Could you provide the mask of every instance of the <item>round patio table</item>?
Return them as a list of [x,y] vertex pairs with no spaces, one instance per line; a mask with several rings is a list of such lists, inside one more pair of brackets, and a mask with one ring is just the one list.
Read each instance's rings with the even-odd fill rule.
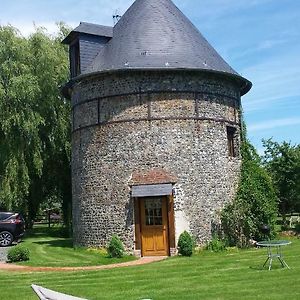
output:
[[263,265],[263,269],[269,260],[269,268],[267,269],[271,270],[272,264],[272,262],[274,258],[278,258],[282,266],[282,267],[286,267],[289,269],[290,269],[288,265],[285,261],[283,257],[282,250],[282,246],[285,246],[291,244],[291,242],[286,240],[272,240],[268,241],[264,241],[258,242],[255,244],[258,246],[264,247],[267,247],[267,256],[268,256],[264,264]]

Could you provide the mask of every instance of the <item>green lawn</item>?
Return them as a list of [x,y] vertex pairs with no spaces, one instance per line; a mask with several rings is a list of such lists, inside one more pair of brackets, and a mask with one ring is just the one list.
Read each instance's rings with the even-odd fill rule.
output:
[[103,265],[128,261],[136,259],[132,256],[127,256],[121,259],[114,259],[107,257],[106,251],[93,249],[88,250],[84,248],[78,248],[74,249],[72,245],[72,240],[61,237],[61,227],[52,227],[49,229],[45,226],[37,226],[33,231],[29,231],[21,244],[25,247],[29,248],[30,252],[30,261],[19,263],[23,265],[34,266],[60,267],[67,266],[73,267],[74,266],[80,266]]
[[266,257],[266,249],[233,250],[222,253],[212,253],[205,251],[190,258],[177,257],[168,259],[164,261],[148,265],[107,270],[51,273],[12,273],[0,271],[0,299],[20,299],[21,294],[23,299],[37,299],[29,287],[33,283],[52,289],[88,299],[115,299],[130,300],[151,299],[155,300],[166,299],[240,299],[300,299],[300,239],[293,239],[292,244],[284,248],[285,259],[292,269],[282,269],[277,261],[273,262],[273,267],[271,271],[260,269]]

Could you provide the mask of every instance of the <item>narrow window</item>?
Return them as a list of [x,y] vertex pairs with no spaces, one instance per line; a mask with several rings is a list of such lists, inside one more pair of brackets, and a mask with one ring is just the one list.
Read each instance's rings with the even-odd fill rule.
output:
[[71,76],[72,78],[77,76],[80,75],[81,70],[80,69],[80,56],[79,41],[76,41],[70,48],[70,53],[71,71]]
[[236,128],[227,126],[227,135],[228,149],[228,153],[230,157],[234,157],[236,156],[235,147],[235,138]]

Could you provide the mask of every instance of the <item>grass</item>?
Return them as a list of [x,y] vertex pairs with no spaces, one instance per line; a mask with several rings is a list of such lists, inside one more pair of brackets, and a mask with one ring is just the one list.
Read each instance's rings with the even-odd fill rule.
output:
[[45,226],[37,226],[33,231],[29,231],[21,244],[30,250],[30,261],[19,263],[20,264],[30,266],[64,267],[66,266],[75,267],[79,266],[104,265],[134,260],[135,258],[131,256],[126,256],[122,259],[114,258],[109,258],[105,250],[90,249],[82,248],[73,248],[72,241],[71,239],[61,237],[62,230],[61,227],[52,227],[49,229]]
[[55,290],[91,300],[96,299],[102,300],[111,299],[115,300],[150,299],[156,300],[187,299],[212,299],[216,300],[229,299],[276,299],[300,299],[300,239],[293,238],[291,245],[284,247],[285,258],[291,269],[282,269],[277,261],[273,262],[273,267],[271,271],[260,269],[266,257],[266,249],[258,249],[240,250],[234,249],[221,253],[202,252],[189,258],[179,257],[170,258],[164,261],[147,265],[107,270],[71,272],[41,273],[12,273],[5,271],[0,271],[0,299],[20,299],[20,294],[24,300],[36,298],[29,285],[33,283]]

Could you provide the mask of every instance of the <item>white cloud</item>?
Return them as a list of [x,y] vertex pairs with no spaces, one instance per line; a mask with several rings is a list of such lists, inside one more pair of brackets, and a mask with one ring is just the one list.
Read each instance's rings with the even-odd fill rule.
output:
[[[60,0],[45,1],[39,0],[28,0],[28,4],[24,4],[23,0],[18,0],[19,3],[12,1],[7,1],[7,2],[4,10],[0,10],[0,25],[6,25],[9,23],[20,30],[23,35],[27,36],[34,31],[33,21],[38,26],[42,26],[48,29],[51,33],[56,31],[56,22],[61,21],[65,22],[72,27],[78,26],[79,22],[82,21],[113,26],[113,19],[112,17],[116,10],[122,15],[126,10],[135,0],[76,0],[64,0],[62,4]],[[60,6],[60,10],[56,8]]]
[[286,118],[271,120],[254,124],[249,124],[247,127],[247,128],[250,134],[251,133],[259,131],[274,129],[280,127],[285,127],[289,126],[300,125],[300,117],[293,117],[291,118]]
[[276,46],[283,44],[287,42],[287,40],[281,39],[268,39],[270,40],[265,40],[261,42],[258,46],[257,50],[262,50],[274,48]]
[[252,57],[257,56],[275,51],[278,49],[275,49],[281,47],[284,45],[289,43],[290,41],[287,39],[267,39],[260,42],[253,43],[252,45],[244,46],[239,45],[239,41],[234,41],[229,45],[225,45],[222,52],[226,52],[228,57],[233,61],[238,62],[245,60],[245,61]]
[[[250,0],[246,1],[226,0],[202,0],[201,3],[201,7],[206,8],[196,12],[202,17],[203,16],[214,18],[218,18],[225,15],[238,11],[242,9],[249,9],[254,6],[260,6],[272,1],[274,0]],[[189,1],[191,7],[194,6],[193,1]],[[180,1],[176,1],[174,2],[178,2]]]
[[[244,97],[244,107],[245,111],[250,112],[261,110],[267,108],[274,108],[274,106],[284,103],[288,103],[290,98],[300,98],[300,88],[299,84],[300,80],[300,72],[299,68],[300,62],[300,58],[297,51],[294,53],[290,51],[287,51],[283,54],[276,54],[265,60],[244,70],[242,74],[253,82],[253,87],[250,93]],[[299,106],[299,101],[294,104]]]
[[[5,23],[0,23],[0,25],[4,26],[9,24],[18,29],[23,36],[27,37],[31,34],[35,32],[35,28],[42,27],[46,29],[48,33],[53,34],[57,32],[58,28],[56,24],[56,22],[43,22],[25,21],[11,21],[13,22]],[[74,23],[70,23],[66,25],[68,25],[73,28],[79,25]]]

